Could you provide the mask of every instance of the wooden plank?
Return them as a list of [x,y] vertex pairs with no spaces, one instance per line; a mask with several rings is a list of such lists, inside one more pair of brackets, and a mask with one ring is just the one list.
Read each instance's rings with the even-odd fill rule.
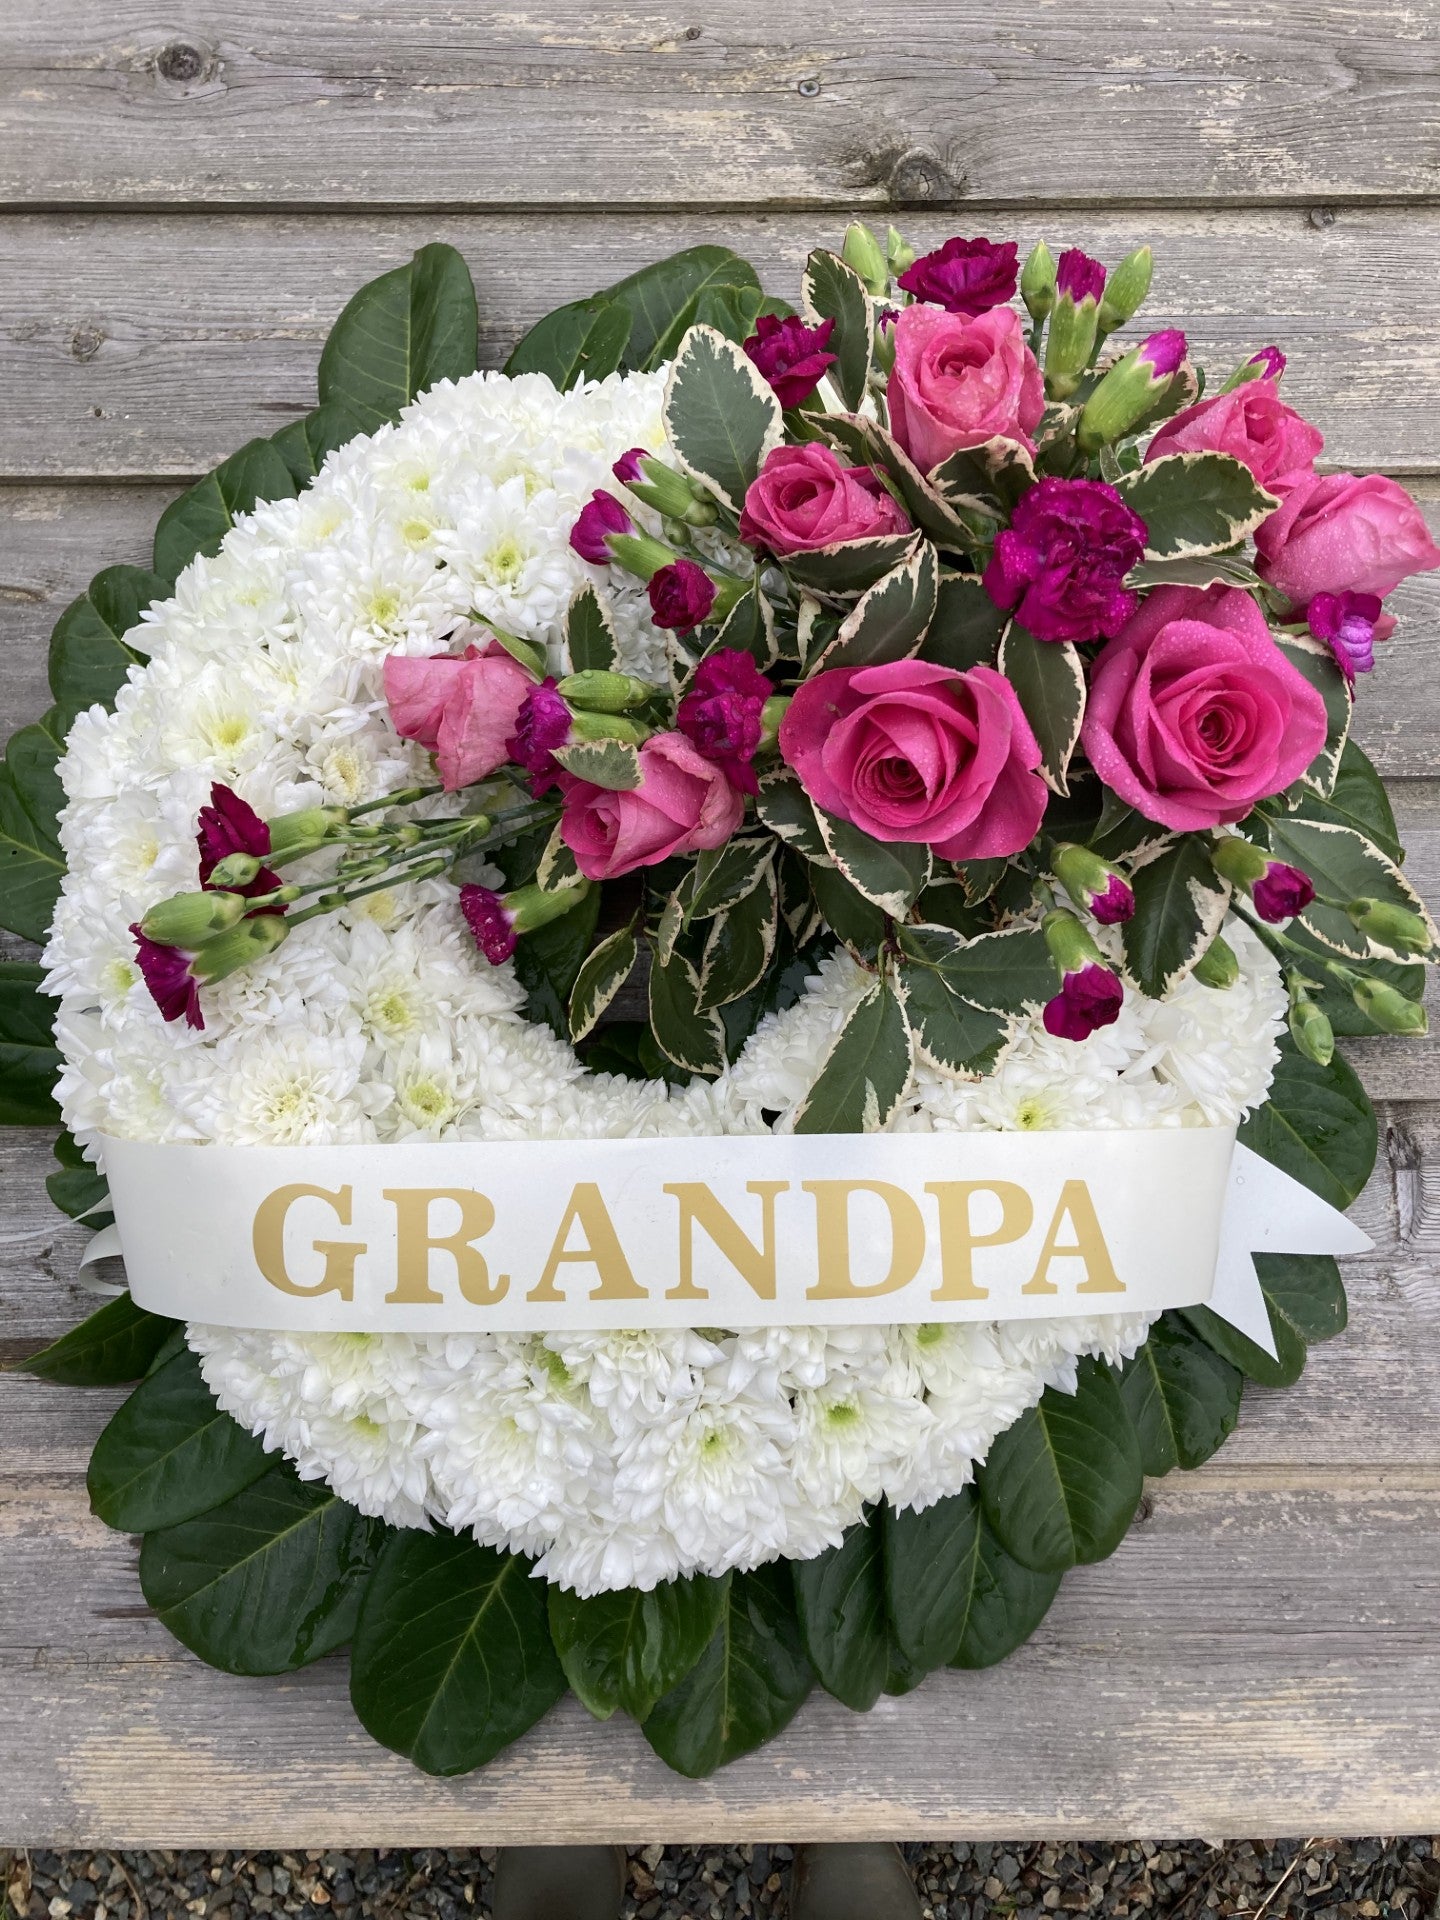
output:
[[202,1667],[137,1610],[133,1546],[89,1517],[77,1481],[22,1482],[0,1506],[0,1820],[12,1844],[139,1846],[423,1845],[720,1839],[1029,1838],[1199,1831],[1214,1835],[1312,1831],[1320,1814],[1327,1834],[1434,1831],[1440,1801],[1440,1482],[1417,1472],[1294,1481],[1216,1468],[1155,1484],[1152,1513],[1108,1563],[1071,1574],[1037,1636],[1012,1659],[985,1673],[936,1673],[915,1693],[857,1718],[818,1692],[777,1742],[704,1782],[689,1783],[664,1770],[623,1715],[598,1728],[571,1698],[484,1771],[449,1781],[429,1779],[373,1745],[350,1715],[343,1658],[276,1680],[237,1680]]
[[[38,715],[49,702],[45,665],[49,633],[58,616],[101,567],[122,562],[147,565],[153,527],[174,489],[160,485],[65,484],[0,486],[0,735]],[[1381,649],[1378,671],[1361,685],[1355,734],[1391,782],[1440,773],[1440,704],[1434,700],[1433,636],[1440,625],[1440,571],[1407,581],[1389,603],[1401,621],[1394,639]],[[1440,478],[1420,478],[1406,482],[1418,496],[1436,537],[1440,539]],[[1419,806],[1418,793],[1407,802],[1401,792],[1400,805]]]
[[[770,288],[794,298],[805,252],[841,237],[843,213],[691,214],[233,217],[96,214],[0,218],[0,478],[193,477],[252,436],[273,431],[312,403],[320,343],[347,298],[361,284],[435,238],[463,249],[480,285],[483,362],[498,365],[522,330],[546,310],[673,250],[702,240],[726,242],[752,257]],[[1065,212],[1052,208],[1018,217],[987,208],[905,219],[906,230],[926,245],[958,230],[1080,244],[1112,262],[1143,239],[1157,245],[1156,285],[1146,319],[1186,327],[1198,355],[1220,372],[1273,338],[1293,356],[1286,393],[1325,426],[1330,464],[1406,472],[1436,470],[1432,421],[1440,404],[1440,362],[1426,262],[1440,256],[1440,208],[1345,209],[1318,226],[1300,210]]]
[[6,103],[0,197],[12,203],[465,205],[838,203],[875,206],[986,198],[1028,201],[1055,195],[1172,200],[1425,195],[1439,184],[1436,20],[1426,8],[1391,0],[1358,11],[1335,0],[1283,0],[1254,14],[1211,0],[1167,11],[1123,0],[1094,15],[997,9],[980,0],[920,0],[901,11],[839,0],[792,17],[763,0],[719,0],[702,9],[638,12],[569,0],[509,13],[399,0],[380,11],[254,0],[186,26],[131,0],[98,11],[86,0],[56,0],[41,11],[12,7],[0,23],[0,83]]

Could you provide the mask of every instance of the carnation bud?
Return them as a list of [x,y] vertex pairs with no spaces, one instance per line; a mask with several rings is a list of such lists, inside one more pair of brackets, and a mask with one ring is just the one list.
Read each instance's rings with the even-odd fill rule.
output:
[[1289,999],[1288,1025],[1291,1035],[1300,1053],[1321,1067],[1329,1065],[1334,1053],[1335,1039],[1330,1021],[1308,992],[1307,985],[1299,975],[1288,975]]
[[1421,915],[1391,902],[1362,898],[1350,902],[1345,910],[1355,928],[1377,944],[1390,950],[1420,955],[1430,953],[1432,946],[1431,930]]
[[606,541],[609,558],[616,564],[647,582],[657,572],[676,561],[677,555],[672,547],[638,530],[610,535]]
[[1233,884],[1248,890],[1255,882],[1263,877],[1270,863],[1269,857],[1262,849],[1240,836],[1226,836],[1211,848],[1211,862],[1219,874]]
[[1131,920],[1135,910],[1134,892],[1128,881],[1120,871],[1086,848],[1066,843],[1057,849],[1052,861],[1052,872],[1075,904],[1085,907],[1101,924],[1117,924]]
[[557,683],[556,692],[574,706],[597,712],[616,714],[645,704],[658,690],[650,683],[634,676],[603,670],[585,670],[568,675]]
[[1230,392],[1243,385],[1261,379],[1277,379],[1283,374],[1286,364],[1286,356],[1276,345],[1269,345],[1262,349],[1235,370],[1218,390],[1221,394]]
[[1085,404],[1076,430],[1077,443],[1083,451],[1094,452],[1101,446],[1124,436],[1150,413],[1168,389],[1186,354],[1185,335],[1176,329],[1164,329],[1125,353],[1108,369]]
[[633,447],[611,468],[616,477],[639,501],[681,525],[706,526],[713,524],[717,516],[713,502],[690,482],[688,478],[645,449]]
[[1105,962],[1102,954],[1076,917],[1061,909],[1047,913],[1042,924],[1047,945],[1061,976],[1061,991],[1045,1005],[1042,1015],[1044,1027],[1051,1035],[1079,1042],[1116,1019],[1123,1003],[1123,984]]
[[191,962],[191,970],[197,979],[214,982],[263,958],[288,938],[290,923],[280,914],[261,913],[246,919],[201,947]]
[[189,949],[195,949],[235,926],[249,909],[250,901],[242,894],[221,890],[208,890],[174,896],[158,903],[146,912],[138,924],[144,936],[159,945]]
[[1224,938],[1217,935],[1192,969],[1195,980],[1212,989],[1225,991],[1236,983],[1240,972],[1238,958]]
[[1049,399],[1065,399],[1076,390],[1092,355],[1097,339],[1099,301],[1103,292],[1105,277],[1103,266],[1076,248],[1064,251],[1056,270],[1055,295],[1046,342],[1045,387]]
[[1041,926],[1051,957],[1062,976],[1078,971],[1092,963],[1104,964],[1104,957],[1092,937],[1075,915],[1063,909],[1057,909],[1046,914]]
[[1056,279],[1055,261],[1042,240],[1032,250],[1023,268],[1020,281],[1021,297],[1032,318],[1037,324],[1045,318],[1054,303]]
[[1304,911],[1315,898],[1315,888],[1308,874],[1287,863],[1274,860],[1262,850],[1240,836],[1225,836],[1211,850],[1212,865],[1220,876],[1250,895],[1257,915],[1267,923],[1276,924]]
[[650,737],[652,729],[637,721],[618,713],[583,710],[572,710],[569,743],[614,739],[637,745]]
[[864,222],[854,221],[847,227],[841,252],[842,259],[858,276],[872,295],[884,296],[889,285],[889,269],[886,252],[875,233]]
[[243,888],[256,879],[264,864],[260,856],[238,852],[224,857],[211,868],[206,885],[216,889]]
[[1134,250],[1124,258],[1109,276],[1099,310],[1098,325],[1102,333],[1112,332],[1133,318],[1149,293],[1153,269],[1153,253],[1150,246],[1146,245]]
[[332,832],[348,824],[348,817],[343,809],[334,807],[313,807],[280,816],[268,822],[271,844],[267,862],[273,866],[281,858],[292,859],[300,856],[297,850],[311,851],[315,845],[322,844]]
[[761,709],[761,738],[757,752],[766,750],[774,745],[777,740],[780,727],[791,703],[792,695],[775,695],[765,701]]
[[582,879],[548,891],[534,882],[503,895],[489,888],[469,883],[460,888],[460,908],[478,948],[494,966],[512,958],[519,936],[557,920],[582,902],[591,891],[591,882]]
[[891,277],[896,278],[911,267],[917,258],[917,250],[905,241],[895,226],[890,225],[887,232],[886,257]]
[[1428,1020],[1424,1006],[1402,994],[1389,983],[1368,976],[1352,974],[1350,978],[1352,997],[1359,1010],[1384,1032],[1399,1035],[1419,1035],[1427,1032]]

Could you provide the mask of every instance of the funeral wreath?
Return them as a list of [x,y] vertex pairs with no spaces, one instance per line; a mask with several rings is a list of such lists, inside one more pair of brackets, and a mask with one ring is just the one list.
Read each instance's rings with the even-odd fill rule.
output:
[[[806,1136],[909,1136],[964,1163],[964,1136],[1222,1131],[1333,1210],[1348,1207],[1372,1170],[1376,1120],[1336,1036],[1419,1033],[1437,930],[1408,881],[1385,789],[1348,729],[1394,624],[1385,596],[1440,558],[1415,505],[1393,480],[1321,470],[1322,433],[1287,405],[1277,346],[1206,376],[1177,329],[1137,326],[1153,264],[955,237],[928,254],[860,225],[810,256],[794,308],[724,247],[695,247],[539,321],[499,373],[476,371],[476,295],[460,256],[437,245],[357,293],[324,346],[314,411],[234,455],[166,509],[149,570],[109,567],[61,617],[50,646],[51,711],[12,736],[0,774],[0,923],[44,952],[0,965],[0,1119],[61,1126],[49,1193],[72,1219],[128,1239],[117,1172],[135,1142],[219,1167],[257,1149],[466,1149],[476,1171],[515,1144],[672,1141],[671,1158],[815,1152]],[[319,1177],[254,1255],[294,1320],[141,1305],[141,1274],[28,1368],[76,1386],[137,1383],[96,1444],[88,1484],[99,1517],[143,1539],[139,1581],[160,1621],[201,1658],[234,1674],[278,1674],[348,1647],[354,1711],[373,1737],[437,1774],[481,1766],[572,1690],[599,1719],[623,1708],[670,1766],[700,1776],[777,1735],[816,1683],[858,1711],[947,1667],[994,1664],[1035,1631],[1068,1569],[1117,1548],[1151,1476],[1203,1463],[1234,1429],[1245,1383],[1285,1387],[1346,1317],[1332,1255],[1260,1251],[1254,1319],[1205,1303],[1127,1308],[1090,1190],[1072,1181],[1033,1224],[1024,1315],[1001,1309],[981,1261],[1029,1228],[994,1181],[998,1214],[939,1193],[941,1284],[910,1308],[896,1199],[889,1279],[875,1278],[815,1197],[823,1315],[625,1319],[648,1274],[599,1187],[578,1178],[543,1222],[530,1299],[608,1302],[600,1318],[483,1324],[505,1289],[478,1252],[490,1215],[445,1230],[422,1211],[388,1299],[422,1308],[458,1280],[470,1317],[362,1327],[322,1315],[355,1292],[348,1192]],[[741,1221],[681,1183],[682,1223],[774,1301],[776,1180]],[[1054,1262],[1087,1283],[1047,1317]],[[674,1299],[700,1298],[683,1240]]]

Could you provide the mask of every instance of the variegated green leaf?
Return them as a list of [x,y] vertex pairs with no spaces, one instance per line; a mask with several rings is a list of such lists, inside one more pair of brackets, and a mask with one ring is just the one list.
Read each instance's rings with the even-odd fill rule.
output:
[[1220,930],[1230,901],[1230,887],[1216,872],[1210,860],[1207,837],[1185,836],[1155,857],[1131,868],[1131,881],[1136,901],[1134,917],[1123,927],[1126,968],[1143,993],[1161,999],[1187,975]]
[[795,1133],[861,1133],[881,1130],[896,1109],[908,1085],[912,1069],[910,1036],[898,995],[883,981],[877,981],[853,1010],[831,1048],[818,1077],[794,1118]]
[[665,425],[678,464],[737,513],[765,458],[783,439],[783,415],[775,394],[740,347],[711,327],[695,326],[685,336],[669,376],[665,400]]
[[903,563],[867,590],[843,621],[836,636],[815,663],[813,671],[871,666],[907,658],[917,652],[936,607],[938,571],[935,549],[926,541]]
[[865,397],[873,352],[874,304],[858,275],[835,254],[818,248],[810,254],[802,285],[805,314],[815,324],[828,319],[834,322],[827,349],[837,357],[830,375],[846,407],[857,409]]
[[595,947],[582,964],[570,997],[569,1020],[571,1039],[578,1041],[588,1034],[624,984],[634,967],[638,951],[634,923],[617,930]]
[[930,878],[932,862],[929,848],[912,842],[879,842],[856,826],[820,809],[815,809],[825,847],[844,879],[887,915],[895,919],[905,915]]
[[1208,451],[1166,455],[1121,478],[1114,485],[1147,528],[1146,560],[1177,559],[1212,555],[1233,546],[1250,535],[1279,504],[1278,499],[1265,491],[1244,464],[1228,455]]
[[636,790],[641,784],[642,778],[637,747],[629,743],[611,739],[582,742],[555,750],[553,758],[569,773],[594,785],[613,791]]
[[1040,641],[1017,622],[1011,622],[999,651],[999,669],[1013,686],[1042,753],[1041,771],[1047,785],[1062,796],[1068,794],[1067,769],[1079,738],[1086,702],[1085,669],[1074,644]]

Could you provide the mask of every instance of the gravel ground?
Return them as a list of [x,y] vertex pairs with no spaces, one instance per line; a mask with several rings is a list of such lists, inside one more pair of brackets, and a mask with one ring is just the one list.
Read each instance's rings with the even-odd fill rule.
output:
[[[1437,1838],[1204,1842],[917,1844],[904,1848],[917,1878],[926,1920],[983,1920],[1031,1909],[1052,1913],[1182,1920],[1245,1914],[1268,1920],[1320,1915],[1346,1920],[1440,1920],[1440,1842]],[[495,1850],[394,1849],[252,1853],[185,1851],[115,1852],[0,1851],[0,1920],[250,1920],[251,1916],[299,1916],[305,1920],[486,1920]],[[629,1889],[622,1920],[734,1920],[737,1915],[786,1920],[789,1846],[653,1847],[631,1852]]]

